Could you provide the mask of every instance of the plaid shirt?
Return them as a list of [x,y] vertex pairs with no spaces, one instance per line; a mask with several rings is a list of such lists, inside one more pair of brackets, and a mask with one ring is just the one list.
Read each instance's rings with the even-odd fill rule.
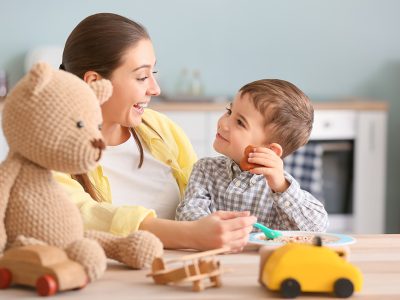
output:
[[256,216],[259,222],[271,228],[283,230],[326,231],[328,224],[328,215],[321,202],[316,199],[309,193],[301,189],[296,180],[285,171],[285,177],[290,183],[289,189],[282,193],[273,193],[263,175],[254,175],[246,171],[242,172],[235,162],[224,156],[210,158],[203,158],[196,163],[190,177],[183,201],[177,207],[176,220],[196,220],[218,210],[235,211],[250,211],[252,215]]

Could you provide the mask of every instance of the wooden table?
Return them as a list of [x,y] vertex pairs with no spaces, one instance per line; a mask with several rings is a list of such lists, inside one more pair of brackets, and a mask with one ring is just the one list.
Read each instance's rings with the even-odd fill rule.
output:
[[[223,274],[222,278],[223,286],[219,288],[211,288],[197,293],[191,291],[191,285],[169,286],[155,285],[151,278],[145,277],[149,270],[133,271],[118,263],[111,261],[105,274],[101,279],[79,291],[73,291],[57,294],[56,299],[111,299],[115,300],[124,299],[229,299],[256,299],[279,298],[279,294],[271,293],[257,283],[259,261],[258,251],[247,251],[239,254],[231,254],[218,256],[223,266],[234,270],[230,273]],[[353,299],[400,299],[400,234],[394,235],[356,235],[357,243],[351,246],[350,260],[361,269],[364,276],[364,286],[362,292],[354,294]],[[0,292],[0,299],[9,299],[19,297],[36,297],[36,293],[32,289],[24,288],[12,288]],[[333,299],[328,295],[323,294],[315,295],[303,295],[298,299],[316,299],[320,298]],[[187,254],[187,252],[177,251],[166,251],[165,258],[173,258]]]

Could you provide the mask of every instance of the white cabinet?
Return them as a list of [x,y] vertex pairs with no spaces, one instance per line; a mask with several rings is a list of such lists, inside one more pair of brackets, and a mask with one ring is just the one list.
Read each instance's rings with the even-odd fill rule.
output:
[[354,139],[356,135],[356,128],[357,116],[358,112],[353,110],[316,110],[314,115],[314,119],[313,128],[310,139],[315,140],[321,140],[344,139]]
[[208,146],[206,142],[206,130],[208,121],[208,117],[205,113],[189,112],[177,112],[172,111],[164,113],[183,129],[189,138],[196,152],[200,157],[208,155]]
[[383,111],[364,111],[358,113],[356,128],[355,148],[354,179],[354,199],[353,210],[354,214],[353,225],[354,231],[358,233],[384,233],[385,225],[385,202],[386,180],[386,150],[387,140],[387,113]]
[[162,111],[166,115],[183,129],[191,142],[199,158],[200,157],[219,155],[213,149],[212,145],[216,134],[216,126],[218,118],[224,113],[224,111],[218,112],[214,112],[210,111],[206,112],[178,111]]
[[[7,143],[3,134],[2,127],[0,126],[0,162],[1,162],[5,159],[8,152],[8,147]],[[2,121],[1,112],[0,113],[0,125]]]
[[[342,214],[330,215],[330,224],[329,231],[336,232],[369,233],[384,233],[385,227],[385,199],[386,167],[386,136],[387,112],[383,109],[364,110],[356,107],[356,109],[316,109],[313,130],[311,136],[311,140],[352,140],[354,145],[353,186],[353,214],[340,215]],[[183,128],[193,145],[199,157],[219,155],[213,149],[212,145],[215,137],[218,118],[225,112],[223,106],[218,106],[212,110],[208,105],[206,110],[198,109],[194,110],[189,107],[175,110],[169,106],[153,107],[168,116]],[[8,152],[7,144],[0,128],[0,161],[4,160]]]
[[[334,140],[352,140],[354,145],[353,186],[353,213],[344,215],[330,215],[330,224],[329,231],[336,232],[369,233],[383,233],[385,229],[385,211],[386,135],[387,112],[383,110],[364,110],[358,109],[316,109],[311,140],[321,141]],[[166,110],[161,112],[167,115],[185,130],[199,157],[218,155],[212,147],[216,132],[217,120],[225,111],[219,108],[215,111],[208,109],[204,111]]]

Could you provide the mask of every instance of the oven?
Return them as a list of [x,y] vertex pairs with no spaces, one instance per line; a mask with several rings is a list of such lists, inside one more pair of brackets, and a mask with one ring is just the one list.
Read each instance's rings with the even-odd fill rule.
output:
[[[329,224],[328,231],[343,233],[384,233],[385,229],[386,141],[386,126],[387,118],[386,111],[376,110],[346,109],[332,110],[315,110],[315,120],[309,143],[292,155],[299,155],[302,162],[307,162],[303,169],[296,173],[293,164],[293,158],[289,157],[285,160],[285,167],[299,182],[303,189],[310,191],[314,196],[323,202],[329,215]],[[304,172],[311,169],[315,171],[313,175],[309,174],[303,178]]]

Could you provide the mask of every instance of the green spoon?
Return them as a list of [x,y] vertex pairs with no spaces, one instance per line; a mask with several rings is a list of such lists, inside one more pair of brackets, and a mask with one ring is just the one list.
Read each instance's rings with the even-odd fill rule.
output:
[[252,225],[256,228],[260,229],[268,239],[274,239],[279,237],[282,236],[282,233],[278,231],[274,230],[271,229],[259,223],[255,223]]

